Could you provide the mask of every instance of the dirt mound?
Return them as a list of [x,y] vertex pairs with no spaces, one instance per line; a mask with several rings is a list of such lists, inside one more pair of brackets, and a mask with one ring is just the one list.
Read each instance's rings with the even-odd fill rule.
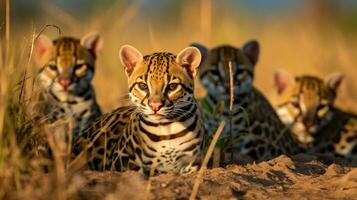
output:
[[[224,168],[218,168],[206,170],[203,175],[203,181],[200,186],[198,197],[200,199],[284,199],[288,197],[292,199],[357,199],[357,168],[343,166],[336,164],[327,165],[320,162],[316,161],[316,157],[310,156],[301,155],[291,158],[285,156],[281,156],[272,160],[256,164],[254,163],[243,166],[231,165]],[[179,176],[172,174],[165,174],[146,179],[137,173],[132,171],[123,173],[111,172],[101,172],[85,171],[80,176],[85,179],[87,184],[78,192],[79,198],[84,199],[145,199],[149,197],[148,199],[188,199],[191,193],[196,174],[190,174]]]

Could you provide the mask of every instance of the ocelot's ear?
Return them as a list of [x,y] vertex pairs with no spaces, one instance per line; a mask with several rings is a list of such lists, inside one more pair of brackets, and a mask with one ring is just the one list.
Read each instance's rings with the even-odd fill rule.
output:
[[295,79],[293,75],[288,72],[284,70],[279,70],[274,73],[274,78],[275,86],[279,95],[282,94],[285,89],[290,85],[294,83],[295,83]]
[[39,67],[42,67],[44,60],[45,55],[50,51],[53,46],[53,43],[51,39],[44,35],[41,35],[35,40],[34,45],[33,53],[34,59],[36,63]]
[[207,61],[209,52],[209,49],[207,48],[203,45],[199,43],[191,43],[189,46],[195,47],[199,49],[200,52],[202,57],[201,60],[199,67],[200,66],[201,66]]
[[260,51],[260,47],[258,42],[255,40],[251,40],[244,44],[244,46],[242,48],[243,53],[245,54],[253,65],[254,66],[255,66],[258,60],[259,55]]
[[122,65],[125,67],[125,71],[128,77],[130,77],[135,68],[137,64],[143,60],[143,57],[141,53],[135,48],[129,45],[123,45],[120,49],[119,53],[119,57]]
[[100,52],[103,47],[103,40],[99,33],[93,32],[91,33],[89,33],[82,37],[80,42],[82,46],[89,50],[95,57],[99,52]]
[[188,47],[184,49],[179,53],[178,54],[176,58],[176,62],[184,68],[193,79],[195,77],[197,73],[197,69],[199,66],[201,62],[201,58],[202,58],[201,54],[198,48],[194,47]]
[[345,77],[343,74],[340,73],[330,74],[326,79],[325,82],[330,89],[335,92],[337,92],[337,91]]

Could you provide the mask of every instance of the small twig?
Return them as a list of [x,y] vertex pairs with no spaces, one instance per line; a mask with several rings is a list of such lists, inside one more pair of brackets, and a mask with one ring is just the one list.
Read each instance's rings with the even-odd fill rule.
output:
[[210,144],[207,152],[205,156],[200,169],[199,170],[195,179],[194,185],[189,200],[194,200],[197,195],[199,187],[201,182],[201,178],[204,171],[205,170],[206,170],[208,162],[212,154],[215,147],[217,141],[225,125],[225,123],[226,122],[222,121],[219,126],[215,133],[213,138]]

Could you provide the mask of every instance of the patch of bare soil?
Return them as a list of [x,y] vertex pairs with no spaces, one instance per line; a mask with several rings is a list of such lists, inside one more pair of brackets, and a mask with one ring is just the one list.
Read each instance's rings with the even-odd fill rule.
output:
[[[269,161],[241,166],[235,165],[231,165],[224,168],[218,168],[207,170],[204,172],[197,199],[296,199],[300,200],[305,199],[357,199],[357,168],[344,166],[336,164],[331,164],[327,165],[317,161],[315,156],[299,155],[292,158],[285,156],[281,156]],[[100,172],[86,171],[81,173],[81,178],[85,180],[86,184],[80,189],[76,196],[81,199],[105,199],[109,200],[116,199],[188,199],[190,195],[197,174],[188,174],[180,176],[172,174],[165,174],[153,177],[148,180],[136,172],[131,171],[122,173],[114,172]]]

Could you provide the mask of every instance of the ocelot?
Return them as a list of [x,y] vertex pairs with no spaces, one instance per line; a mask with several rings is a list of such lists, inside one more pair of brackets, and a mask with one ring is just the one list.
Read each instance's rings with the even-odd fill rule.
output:
[[334,74],[329,76],[324,80],[314,76],[307,75],[295,77],[287,71],[280,70],[275,73],[275,82],[277,87],[277,91],[279,95],[279,102],[277,110],[280,117],[285,124],[290,127],[293,133],[300,143],[306,153],[317,154],[327,154],[346,158],[347,160],[357,162],[357,115],[343,111],[334,105],[338,89],[344,77],[342,74]]
[[[34,44],[34,57],[37,65],[40,69],[36,79],[36,88],[31,99],[30,115],[37,125],[46,128],[47,132],[54,136],[56,142],[66,144],[71,140],[75,139],[80,131],[102,113],[96,99],[95,93],[91,82],[94,76],[96,56],[102,47],[102,40],[98,33],[89,33],[80,40],[72,37],[61,37],[52,41],[44,35],[40,35],[36,40]],[[48,147],[45,135],[38,134],[33,137],[30,142],[35,153],[47,151]]]
[[[260,91],[253,86],[254,70],[258,60],[260,46],[257,41],[248,41],[241,49],[227,45],[219,46],[210,50],[199,44],[191,44],[200,49],[205,59],[199,71],[200,82],[207,89],[207,95],[200,101],[204,112],[205,129],[208,134],[212,135],[221,121],[225,121],[227,125],[223,131],[219,142],[221,155],[219,160],[221,165],[232,163],[245,163],[255,161],[260,161],[270,159],[281,154],[292,154],[299,151],[295,147],[294,140],[289,131],[280,120],[275,111],[268,101]],[[232,91],[234,99],[232,111],[230,109],[230,99]]]
[[81,160],[81,156],[89,164],[90,168],[99,170],[110,169],[120,171],[131,169],[147,174],[153,167],[157,173],[166,172],[183,173],[195,170],[201,158],[201,152],[204,133],[200,112],[193,94],[194,78],[201,59],[201,55],[198,49],[193,47],[184,48],[177,56],[170,53],[164,52],[154,53],[144,57],[136,48],[126,45],[120,49],[120,59],[128,77],[129,96],[133,106],[121,107],[99,118],[96,123],[81,134],[74,147],[74,154],[79,155],[77,160]]

